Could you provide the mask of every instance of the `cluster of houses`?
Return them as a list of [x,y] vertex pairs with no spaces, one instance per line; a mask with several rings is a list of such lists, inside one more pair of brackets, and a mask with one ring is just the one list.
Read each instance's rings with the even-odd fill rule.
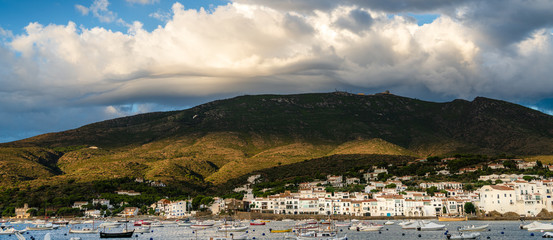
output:
[[[463,190],[463,183],[457,182],[422,182],[417,186],[423,191],[409,191],[402,181],[411,180],[416,177],[411,176],[395,177],[391,180],[385,181],[377,181],[380,174],[388,174],[387,169],[375,167],[369,172],[365,172],[362,177],[366,184],[363,192],[328,192],[326,186],[341,187],[362,182],[360,178],[327,175],[326,181],[320,181],[301,183],[298,192],[286,192],[265,197],[255,197],[249,187],[259,179],[260,175],[252,176],[248,179],[250,184],[234,190],[247,192],[242,200],[232,199],[223,199],[215,197],[212,205],[200,207],[210,209],[213,214],[231,211],[247,211],[277,214],[307,214],[330,215],[369,216],[428,216],[461,215],[465,213],[465,204],[471,202],[481,213],[489,213],[495,211],[501,213],[512,212],[527,216],[537,216],[542,210],[553,211],[553,180],[534,180],[528,181],[523,179],[539,179],[538,175],[502,174],[494,174],[478,177],[482,181],[487,181],[496,185],[486,185],[473,191]],[[167,199],[161,199],[149,207],[157,215],[172,218],[181,218],[195,215],[191,200],[183,200],[171,201]],[[90,202],[75,202],[73,208],[82,209],[86,217],[102,217],[103,211],[85,208]],[[127,207],[118,215],[131,217],[138,215],[138,207]],[[94,206],[101,205],[108,209],[114,209],[108,199],[95,199],[90,203]],[[515,164],[520,169],[534,168],[538,163],[515,160]],[[16,209],[17,217],[27,217],[29,208],[26,204],[24,208]],[[147,182],[153,186],[164,187],[164,183],[136,178],[136,182]],[[137,196],[141,193],[130,190],[121,190],[116,192],[122,195]],[[459,174],[479,170],[481,166],[460,169]],[[506,167],[501,163],[486,165],[492,169],[500,169]],[[446,168],[437,174],[449,174]],[[450,159],[442,159],[442,164]],[[434,187],[434,191],[424,191]],[[552,166],[543,166],[553,169]]]

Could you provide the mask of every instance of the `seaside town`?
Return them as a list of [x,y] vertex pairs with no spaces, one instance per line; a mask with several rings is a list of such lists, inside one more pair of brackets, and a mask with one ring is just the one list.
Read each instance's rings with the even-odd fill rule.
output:
[[[240,193],[244,193],[242,199],[213,197],[206,197],[207,201],[193,204],[194,199],[176,200],[162,199],[148,206],[128,206],[128,203],[114,203],[107,199],[94,199],[90,201],[76,201],[71,208],[85,217],[96,218],[105,217],[114,212],[114,205],[126,206],[113,216],[126,217],[136,217],[140,215],[149,215],[167,218],[183,218],[209,214],[214,215],[225,215],[238,212],[248,212],[281,215],[308,215],[366,217],[428,217],[478,215],[483,217],[511,213],[518,217],[535,217],[553,212],[553,181],[534,174],[492,174],[479,176],[478,181],[482,186],[475,189],[475,184],[449,181],[443,182],[421,182],[413,187],[412,182],[417,176],[390,177],[384,181],[378,181],[389,174],[387,168],[375,166],[362,174],[362,178],[328,175],[325,180],[299,183],[297,192],[287,191],[263,197],[255,195],[251,187],[260,179],[259,175],[250,176],[247,184],[233,191]],[[26,205],[21,208],[16,208],[12,218],[30,218],[37,209]],[[515,160],[517,170],[536,169],[541,163]],[[165,183],[138,178],[134,181],[157,187],[166,187]],[[460,168],[456,174],[464,174],[481,170],[482,166]],[[138,196],[142,193],[132,190],[118,190],[117,195]],[[507,164],[501,163],[485,165],[492,170],[503,170]],[[342,189],[352,185],[361,187],[361,191],[334,191],[334,189]],[[437,175],[451,175],[448,169],[437,171]],[[543,169],[553,169],[552,165],[542,165]],[[263,188],[261,192],[269,190]]]

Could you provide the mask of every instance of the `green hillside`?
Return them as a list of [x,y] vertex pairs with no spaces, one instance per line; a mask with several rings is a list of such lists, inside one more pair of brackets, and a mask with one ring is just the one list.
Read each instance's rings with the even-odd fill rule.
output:
[[457,100],[445,103],[435,103],[388,94],[358,95],[340,92],[315,94],[239,96],[235,98],[210,102],[187,110],[144,114],[105,121],[62,132],[45,134],[15,142],[0,144],[1,185],[27,184],[40,185],[49,182],[73,179],[78,182],[125,177],[143,177],[154,180],[189,182],[202,185],[208,182],[219,184],[255,171],[331,156],[363,154],[400,155],[414,157],[454,153],[533,155],[553,155],[553,117],[512,103],[484,98],[477,98],[472,101]]

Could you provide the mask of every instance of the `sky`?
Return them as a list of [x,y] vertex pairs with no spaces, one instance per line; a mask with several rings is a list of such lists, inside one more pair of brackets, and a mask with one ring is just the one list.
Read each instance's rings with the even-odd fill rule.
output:
[[156,0],[34,0],[0,0],[0,142],[12,141],[50,132],[67,130],[98,121],[148,112],[185,109],[213,100],[248,94],[282,94],[342,91],[370,94],[388,90],[397,95],[432,101],[450,101],[458,98],[470,100],[479,95],[518,103],[549,114],[553,113],[553,1],[547,0],[308,0],[196,0],[178,1]]

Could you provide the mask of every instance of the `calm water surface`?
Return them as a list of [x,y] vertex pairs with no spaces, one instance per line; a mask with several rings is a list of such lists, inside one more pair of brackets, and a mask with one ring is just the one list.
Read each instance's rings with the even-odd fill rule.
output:
[[[482,235],[481,239],[495,239],[499,240],[510,239],[541,239],[542,233],[536,232],[533,237],[529,231],[519,229],[520,221],[479,221],[457,222],[445,222],[432,221],[441,224],[446,224],[447,229],[454,234],[458,226],[490,224],[489,231],[480,232]],[[361,232],[351,231],[344,228],[339,232],[339,237],[347,233],[348,239],[354,240],[369,239],[382,240],[403,239],[407,240],[414,239],[445,239],[444,234],[445,231],[435,231],[421,232],[414,230],[405,230],[397,225],[388,225],[383,228],[381,232]],[[189,228],[178,227],[177,225],[167,225],[164,227],[156,228],[152,228],[153,232],[147,233],[136,233],[132,239],[149,240],[206,239],[217,234],[215,230],[205,230],[195,231]],[[248,233],[249,239],[284,239],[286,233],[270,233],[270,229],[284,229],[291,228],[295,222],[284,222],[272,221],[263,226],[250,226]],[[63,227],[59,229],[48,231],[31,231],[23,235],[29,240],[32,236],[37,240],[43,240],[45,233],[51,233],[51,240],[68,240],[72,237],[79,237],[83,240],[99,239],[99,234],[68,234],[68,227]],[[15,236],[0,235],[0,240],[17,239]],[[17,229],[23,229],[29,224],[17,224],[13,226]],[[88,224],[75,225],[75,228],[92,227]],[[108,229],[105,231],[121,231],[123,227]],[[552,221],[540,221],[544,223],[552,223]],[[372,221],[381,224],[385,221]],[[132,224],[128,224],[130,229]]]

